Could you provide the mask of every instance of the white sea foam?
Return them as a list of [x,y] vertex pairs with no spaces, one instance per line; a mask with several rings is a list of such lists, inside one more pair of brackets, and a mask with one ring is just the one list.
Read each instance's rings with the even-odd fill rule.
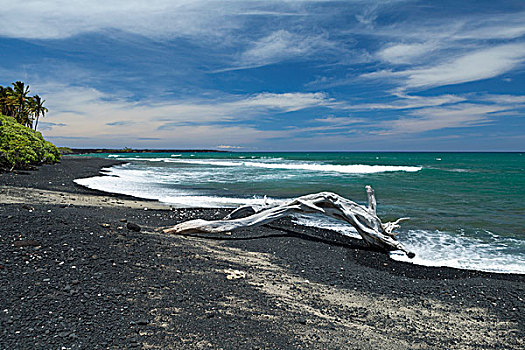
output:
[[151,158],[133,157],[124,157],[126,158],[121,158],[121,160],[128,160],[139,161],[158,162],[165,162],[171,160],[170,158]]
[[[107,176],[98,176],[87,178],[75,179],[74,182],[85,187],[102,191],[133,196],[135,197],[155,200],[176,206],[183,207],[216,208],[220,208],[229,207],[233,208],[242,205],[261,205],[265,202],[263,197],[256,197],[246,198],[219,196],[212,196],[203,194],[196,190],[182,190],[171,187],[165,188],[166,183],[171,184],[179,182],[184,175],[178,176],[171,174],[160,174],[153,168],[147,170],[130,168],[130,164],[116,166],[117,167],[104,168],[100,171]],[[214,174],[204,175],[198,172],[199,177],[206,178]],[[275,202],[280,200],[270,198],[266,200],[270,202]]]
[[115,158],[120,157],[120,155],[110,154],[112,155],[108,155],[108,158]]
[[[161,187],[139,181],[137,182],[127,181],[120,177],[106,176],[94,177],[74,180],[74,182],[85,187],[102,191],[121,194],[128,195],[140,198],[156,200],[174,206],[184,208],[234,208],[243,205],[263,205],[266,200],[262,197],[243,198],[233,197],[227,197],[203,195],[198,195],[196,191],[178,191],[170,188],[169,195],[165,194]],[[273,199],[268,199],[271,201],[278,201]]]
[[74,182],[85,187],[102,191],[107,192],[128,195],[140,198],[151,199],[155,200],[158,199],[158,195],[154,192],[148,184],[141,181],[123,181],[123,178],[112,176],[98,176],[96,177],[77,179]]
[[[399,239],[409,250],[417,254],[413,259],[408,258],[405,254],[399,251],[391,252],[390,257],[395,260],[407,262],[419,265],[439,267],[449,267],[490,272],[525,274],[525,256],[509,253],[509,247],[514,247],[514,250],[522,250],[525,245],[525,241],[512,238],[502,237],[488,231],[483,232],[484,240],[476,239],[461,234],[455,235],[445,232],[435,231],[411,230],[400,234]],[[298,224],[332,230],[353,238],[362,239],[353,227],[340,221],[322,216],[301,216],[296,217],[293,221]]]
[[[461,232],[454,234],[438,231],[409,230],[400,234],[399,239],[409,250],[417,254],[413,259],[408,258],[405,254],[399,251],[391,252],[390,257],[395,260],[407,262],[419,265],[439,267],[449,267],[490,272],[525,274],[525,256],[512,253],[508,249],[521,250],[525,247],[525,241],[512,238],[502,237],[486,230],[483,232],[484,240],[468,237]],[[292,221],[301,225],[332,230],[354,238],[361,239],[357,231],[349,225],[337,220],[318,215],[308,216],[299,215]]]
[[367,174],[387,172],[415,172],[419,171],[423,168],[419,166],[403,166],[381,165],[367,165],[363,164],[343,165],[338,165],[322,163],[306,162],[277,162],[280,158],[259,159],[255,161],[241,159],[237,160],[190,159],[155,158],[118,158],[122,160],[137,160],[151,162],[175,163],[197,165],[204,165],[224,167],[247,167],[271,169],[282,170],[300,170],[316,172],[334,172],[352,174]]
[[279,163],[273,162],[247,161],[227,161],[205,160],[172,159],[163,161],[174,163],[181,163],[230,167],[251,167],[271,169],[296,170],[301,170],[323,172],[334,172],[354,174],[365,174],[400,171],[409,172],[416,172],[421,170],[423,168],[416,166],[402,166],[380,165],[366,165],[362,164],[346,165],[325,164],[308,162],[287,163],[283,162]]
[[[189,167],[181,168],[175,173],[169,167],[153,165],[143,168],[137,168],[133,163],[103,169],[104,174],[109,175],[75,180],[76,183],[94,189],[156,200],[180,207],[204,207],[211,208],[228,207],[233,208],[244,204],[259,205],[265,203],[262,197],[242,198],[227,195],[221,196],[195,190],[179,189],[167,185],[206,182],[208,178],[215,180],[224,180],[224,176],[232,176],[227,172],[218,172],[213,167],[194,171]],[[465,234],[434,231],[411,230],[400,234],[399,239],[408,249],[416,253],[415,259],[409,259],[403,254],[395,252],[391,253],[391,259],[429,266],[442,266],[496,272],[525,274],[525,256],[513,253],[524,250],[525,242],[511,238],[501,237],[490,232],[481,232],[478,240]],[[313,226],[333,230],[352,237],[360,238],[356,230],[342,222],[319,216],[301,216],[294,219],[296,223],[307,226]],[[141,158],[140,161],[193,163],[197,162],[207,164],[225,163],[229,166],[246,166],[247,161],[236,161],[188,160],[168,158]],[[274,160],[257,160],[250,162],[272,166],[278,165],[305,166],[315,165],[311,163],[278,163]],[[318,166],[334,166],[324,164]]]
[[501,237],[492,233],[486,234],[483,240],[465,236],[460,233],[453,235],[445,232],[437,231],[410,230],[399,235],[399,239],[409,250],[415,252],[416,256],[412,260],[400,252],[390,252],[390,257],[395,260],[408,262],[420,265],[431,266],[442,266],[491,272],[525,274],[525,256],[509,253],[509,247],[525,246],[525,242],[510,238]]

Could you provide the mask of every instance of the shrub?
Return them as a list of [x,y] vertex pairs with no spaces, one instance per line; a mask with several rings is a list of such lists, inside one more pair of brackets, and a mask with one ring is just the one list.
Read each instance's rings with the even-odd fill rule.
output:
[[74,153],[72,149],[67,147],[58,147],[59,152],[63,155],[72,154]]
[[45,141],[40,132],[35,131],[16,122],[15,118],[0,115],[0,169],[8,170],[19,169],[28,169],[35,165],[58,162],[61,156],[59,151],[52,143]]

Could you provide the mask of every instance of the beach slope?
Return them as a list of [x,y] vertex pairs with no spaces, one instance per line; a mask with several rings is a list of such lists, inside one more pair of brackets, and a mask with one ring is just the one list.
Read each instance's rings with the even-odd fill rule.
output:
[[525,276],[418,266],[390,260],[386,254],[366,249],[359,240],[342,241],[329,231],[302,227],[285,220],[269,225],[217,237],[204,235],[178,236],[161,234],[157,229],[195,218],[220,218],[228,211],[220,209],[174,209],[161,203],[89,190],[73,183],[73,179],[97,175],[100,168],[119,163],[105,159],[65,157],[61,164],[41,167],[35,171],[0,174],[0,336],[0,349],[36,349],[40,348],[99,349],[143,348],[148,349],[429,349],[516,349],[524,347]]

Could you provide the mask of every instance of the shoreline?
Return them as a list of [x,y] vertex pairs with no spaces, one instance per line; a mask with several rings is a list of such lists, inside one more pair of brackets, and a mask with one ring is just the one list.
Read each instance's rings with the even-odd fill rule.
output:
[[[74,184],[72,179],[98,175],[100,168],[122,163],[105,159],[67,156],[59,165],[41,167],[35,171],[0,174],[0,220],[5,223],[0,238],[0,284],[3,291],[0,301],[5,309],[0,318],[0,348],[53,348],[64,346],[74,348],[247,348],[345,348],[398,349],[417,348],[442,349],[443,345],[453,348],[519,348],[525,344],[519,335],[525,331],[524,300],[525,276],[415,265],[392,260],[383,253],[368,250],[357,240],[340,241],[329,231],[303,227],[285,220],[258,228],[242,230],[229,235],[166,236],[156,230],[192,218],[208,218],[224,216],[225,209],[173,209],[159,202],[93,190]],[[127,230],[127,222],[137,223],[142,232]]]
[[[158,199],[140,197],[132,195],[124,194],[113,192],[107,192],[103,190],[93,189],[87,186],[81,185],[77,185],[83,188],[98,192],[103,195],[114,196],[142,201],[150,201],[158,203],[158,208],[161,209],[167,207],[174,209],[176,208],[183,209],[207,209],[214,208],[226,210],[232,210],[236,207],[210,207],[188,206],[179,206],[176,204],[162,202]],[[525,276],[525,273],[521,273],[512,271],[499,271],[495,269],[485,269],[465,268],[454,266],[440,265],[419,263],[421,264],[416,264],[409,260],[399,260],[391,258],[393,260],[395,260],[413,265],[437,268],[450,268],[462,271],[466,271],[488,273],[503,275],[521,275]],[[111,164],[110,166],[116,165],[129,164],[130,160],[112,159],[109,161],[115,161],[115,164]],[[98,176],[115,176],[113,175],[109,175],[103,172],[99,172]],[[308,227],[312,230],[311,226],[304,225],[304,228]]]

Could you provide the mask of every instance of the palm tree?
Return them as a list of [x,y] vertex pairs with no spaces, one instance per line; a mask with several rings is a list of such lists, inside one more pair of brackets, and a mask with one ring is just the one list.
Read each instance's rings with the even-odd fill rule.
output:
[[17,121],[23,125],[30,126],[32,122],[29,116],[28,103],[29,105],[28,97],[29,91],[29,86],[25,86],[23,82],[18,81],[12,84],[13,88],[10,98],[14,106],[15,111],[14,116]]
[[34,115],[36,121],[34,129],[36,131],[38,125],[39,117],[44,117],[46,112],[48,112],[47,108],[43,106],[45,100],[42,100],[39,95],[35,95],[32,99],[32,111]]
[[40,117],[44,117],[48,110],[47,108],[43,106],[45,101],[38,95],[30,97],[28,95],[30,91],[29,86],[26,86],[24,82],[16,81],[18,82],[12,83],[13,87],[4,87],[0,85],[0,114],[13,117],[21,124],[28,127],[33,128],[33,120],[36,121],[34,128],[36,130]]
[[13,116],[14,114],[14,107],[10,97],[13,93],[13,91],[11,87],[6,87],[0,86],[0,114],[3,114],[9,116]]

